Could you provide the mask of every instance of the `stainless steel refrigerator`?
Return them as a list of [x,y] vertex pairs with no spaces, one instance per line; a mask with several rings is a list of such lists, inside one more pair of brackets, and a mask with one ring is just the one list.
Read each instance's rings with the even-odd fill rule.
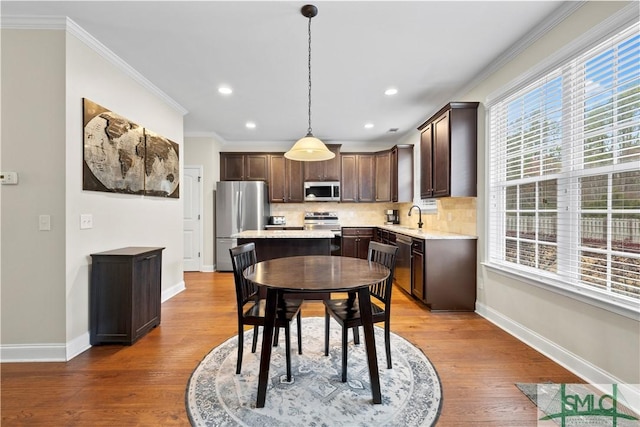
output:
[[221,181],[217,183],[216,194],[216,271],[232,271],[232,266],[229,249],[237,245],[237,239],[230,237],[234,234],[247,230],[264,230],[270,214],[270,209],[267,185],[262,181]]

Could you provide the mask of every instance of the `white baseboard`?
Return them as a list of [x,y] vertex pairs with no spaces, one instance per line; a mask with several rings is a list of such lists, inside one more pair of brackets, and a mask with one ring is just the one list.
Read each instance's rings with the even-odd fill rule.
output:
[[215,266],[213,265],[203,265],[201,271],[204,272],[214,272],[215,270]]
[[186,289],[186,286],[184,281],[180,281],[179,283],[167,289],[162,292],[161,299],[162,303],[163,303],[180,293]]
[[516,322],[493,309],[479,302],[476,302],[476,313],[480,315],[497,326],[578,376],[590,384],[596,385],[618,384],[619,391],[625,398],[629,405],[636,413],[640,413],[640,387],[636,384],[626,384],[614,376],[546,338],[532,330]]
[[[0,346],[0,363],[21,362],[64,362],[70,360],[90,348],[90,335],[88,331],[66,343],[17,344],[4,344]],[[165,302],[186,289],[185,282],[182,281],[177,284],[163,291],[161,297],[161,302]]]
[[4,363],[11,362],[66,362],[66,347],[64,343],[58,344],[24,344],[2,345],[0,348],[0,362]]

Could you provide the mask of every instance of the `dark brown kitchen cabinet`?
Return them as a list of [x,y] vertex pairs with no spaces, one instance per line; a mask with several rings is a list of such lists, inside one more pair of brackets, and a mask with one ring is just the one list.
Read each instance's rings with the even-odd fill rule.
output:
[[304,202],[303,185],[303,162],[286,159],[283,154],[273,154],[269,156],[269,189],[270,201],[274,203],[299,203]]
[[127,247],[114,250],[92,254],[90,301],[90,341],[91,345],[110,343],[132,344],[152,329],[160,324],[161,314],[161,285],[162,247]]
[[336,155],[333,159],[322,161],[300,162],[300,163],[304,163],[304,181],[341,181],[341,175],[340,150],[341,145],[337,144],[327,144],[327,148]]
[[346,202],[375,202],[375,154],[364,154],[350,153],[341,155],[342,174],[341,195],[341,201]]
[[453,102],[448,104],[418,128],[421,132],[420,144],[421,168],[421,198],[446,197],[473,197],[477,195],[477,175],[476,171],[477,155],[477,102]]
[[375,162],[375,180],[376,202],[409,202],[413,200],[413,145],[398,145],[389,150],[376,153]]
[[342,227],[342,234],[341,244],[342,252],[342,256],[352,257],[366,259],[368,254],[368,249],[370,241],[374,238],[375,228],[365,227]]
[[234,153],[222,152],[220,155],[220,173],[222,181],[245,181],[254,180],[269,181],[269,154],[265,153]]
[[424,300],[424,288],[425,284],[424,277],[424,240],[418,239],[413,239],[411,247],[411,291],[412,295],[421,300]]
[[412,244],[412,272],[411,276],[412,288],[412,295],[423,302],[433,311],[475,311],[476,291],[476,267],[477,239],[418,239],[414,238]]
[[392,183],[391,181],[392,177],[391,167],[392,159],[391,149],[387,151],[379,152],[375,154],[375,198],[376,202],[387,202],[391,201]]

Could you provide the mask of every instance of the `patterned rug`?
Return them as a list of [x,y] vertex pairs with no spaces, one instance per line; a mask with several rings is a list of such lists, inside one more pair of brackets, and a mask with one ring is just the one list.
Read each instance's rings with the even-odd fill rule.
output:
[[350,334],[348,361],[348,382],[341,383],[341,329],[332,319],[329,357],[324,357],[324,319],[319,317],[302,318],[303,354],[298,356],[295,320],[291,327],[292,359],[292,382],[286,382],[284,332],[280,332],[280,345],[273,349],[269,373],[270,377],[264,408],[255,408],[258,379],[261,336],[256,354],[251,353],[252,330],[245,332],[242,373],[236,376],[237,336],[231,338],[211,351],[193,372],[186,389],[186,405],[191,425],[198,426],[430,426],[434,425],[439,415],[442,401],[442,388],[435,368],[419,349],[398,335],[391,333],[393,369],[386,369],[383,328],[375,326],[375,335],[383,403],[373,405],[363,335],[360,329],[361,345],[354,345]]

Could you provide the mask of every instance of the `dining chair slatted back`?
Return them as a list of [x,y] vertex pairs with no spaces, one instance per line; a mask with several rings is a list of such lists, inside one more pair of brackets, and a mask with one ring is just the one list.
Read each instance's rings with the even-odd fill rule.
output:
[[[250,242],[230,249],[236,292],[238,324],[238,350],[236,374],[240,374],[242,362],[244,341],[244,325],[254,325],[254,331],[251,352],[255,353],[257,346],[257,339],[260,326],[264,326],[265,321],[264,312],[265,300],[260,297],[258,286],[244,277],[243,272],[257,263],[257,259],[254,242]],[[298,345],[298,353],[302,355],[301,334],[301,310],[302,300],[287,299],[281,298],[279,302],[276,315],[276,330],[273,345],[277,346],[279,328],[285,328],[287,381],[291,381],[290,332],[290,324],[294,317],[297,319]]]
[[[392,245],[383,244],[378,242],[369,242],[368,260],[383,265],[389,269],[390,273],[388,277],[382,281],[369,286],[373,323],[384,322],[387,369],[392,369],[390,341],[390,315],[392,287],[398,248]],[[347,330],[352,329],[355,343],[359,345],[358,327],[363,325],[360,314],[359,303],[351,294],[348,299],[332,299],[324,301],[325,309],[325,355],[329,355],[329,333],[330,317],[334,318],[342,327],[342,381],[347,382]]]
[[243,273],[244,270],[249,267],[256,264],[257,260],[255,249],[255,244],[251,242],[230,249],[232,261],[238,307],[242,307],[251,301],[257,301],[258,297],[258,287],[254,284],[244,278]]
[[398,248],[394,246],[372,241],[369,245],[368,252],[368,260],[381,264],[388,268],[391,272],[388,278],[381,282],[379,282],[370,286],[370,293],[371,297],[376,299],[385,305],[385,311],[386,311],[390,303],[393,280],[393,274],[395,270],[396,256]]

